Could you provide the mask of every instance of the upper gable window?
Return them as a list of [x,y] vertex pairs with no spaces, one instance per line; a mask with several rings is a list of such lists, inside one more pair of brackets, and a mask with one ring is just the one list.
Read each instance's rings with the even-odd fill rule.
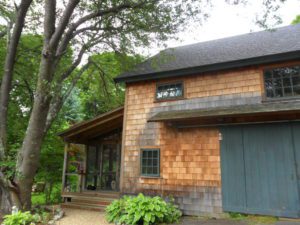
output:
[[176,83],[159,84],[157,85],[156,92],[156,99],[159,100],[172,99],[179,98],[183,97],[183,83],[181,82],[174,82]]
[[299,96],[300,94],[300,66],[291,66],[289,67],[284,67],[272,69],[265,70],[264,73],[264,78],[266,97],[269,98],[277,98],[290,97]]

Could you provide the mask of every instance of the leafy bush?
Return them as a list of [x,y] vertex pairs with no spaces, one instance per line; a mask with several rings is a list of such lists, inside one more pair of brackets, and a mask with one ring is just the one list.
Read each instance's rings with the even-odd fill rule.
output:
[[34,224],[39,221],[39,216],[35,215],[33,215],[29,212],[23,212],[19,211],[19,212],[4,216],[4,218],[3,225],[29,225]]
[[133,197],[125,196],[122,199],[113,201],[106,209],[106,218],[108,222],[113,222],[119,224],[125,224],[132,225],[141,224],[145,225],[163,223],[170,223],[177,222],[181,215],[180,210],[171,202],[167,202],[158,196],[153,198],[144,196],[143,194],[139,194],[137,197]]

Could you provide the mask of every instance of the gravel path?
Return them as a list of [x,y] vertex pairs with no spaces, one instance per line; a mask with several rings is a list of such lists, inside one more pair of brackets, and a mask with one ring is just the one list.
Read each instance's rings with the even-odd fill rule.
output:
[[104,212],[99,212],[86,210],[74,209],[64,209],[65,213],[65,216],[55,224],[58,225],[107,225],[110,223],[107,223],[104,216]]
[[[74,209],[64,209],[65,213],[64,217],[55,224],[58,225],[113,225],[108,223],[107,223],[105,219],[104,212],[100,212],[84,210]],[[228,219],[217,219],[219,220],[212,219],[208,219],[192,217],[183,217],[180,223],[176,223],[172,225],[250,225],[254,224],[257,225],[263,225],[260,223],[251,223],[244,221],[239,221]],[[267,223],[270,225],[300,225],[300,220],[296,221],[278,221],[274,223]]]

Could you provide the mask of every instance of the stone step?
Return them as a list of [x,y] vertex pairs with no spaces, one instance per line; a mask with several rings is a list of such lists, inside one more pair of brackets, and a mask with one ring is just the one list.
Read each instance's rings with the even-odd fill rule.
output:
[[87,196],[77,196],[69,195],[65,195],[62,197],[71,198],[72,200],[85,201],[102,202],[106,202],[110,203],[114,200],[119,199],[117,198],[111,198],[103,197]]
[[105,206],[109,205],[112,201],[112,200],[99,199],[95,199],[79,198],[73,198],[72,197],[71,202],[74,203],[82,204],[80,203],[89,204],[101,205]]
[[104,201],[108,201],[110,202],[116,199],[119,199],[119,196],[115,196],[111,195],[112,196],[106,195],[101,196],[99,195],[89,195],[81,194],[77,194],[69,193],[71,194],[65,193],[61,195],[63,196],[61,197],[78,199],[87,200]]
[[62,208],[66,208],[79,209],[86,210],[101,211],[101,212],[105,211],[105,206],[97,205],[80,204],[69,202],[65,203],[62,203],[61,206]]

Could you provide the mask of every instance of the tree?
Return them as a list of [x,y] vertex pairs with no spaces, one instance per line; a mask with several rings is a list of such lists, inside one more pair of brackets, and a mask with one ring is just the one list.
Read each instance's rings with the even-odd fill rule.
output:
[[76,93],[73,93],[73,97],[77,97],[79,101],[79,106],[77,109],[77,113],[82,115],[84,119],[90,119],[102,113],[106,112],[110,110],[118,107],[124,104],[124,92],[125,88],[114,83],[113,79],[123,71],[127,70],[134,65],[143,61],[143,57],[139,56],[134,57],[132,56],[121,56],[112,52],[106,52],[104,53],[91,56],[90,59],[91,64],[89,68],[82,76],[76,88]]
[[300,23],[300,15],[296,16],[296,17],[292,22],[292,24],[296,24]]
[[[189,20],[200,20],[206,17],[205,5],[208,1],[190,0],[105,0],[101,1],[95,0],[70,0],[66,1],[46,0],[40,1],[22,0],[20,5],[16,7],[15,19],[11,34],[8,31],[9,40],[7,48],[0,92],[0,145],[1,159],[6,159],[9,148],[7,142],[8,104],[11,97],[10,93],[14,77],[17,49],[23,28],[30,30],[29,26],[34,22],[43,22],[43,30],[36,30],[43,38],[43,44],[40,56],[39,69],[37,73],[33,101],[29,113],[29,119],[18,155],[15,175],[12,182],[7,181],[4,176],[0,176],[0,184],[2,195],[7,197],[7,189],[15,190],[14,204],[26,210],[31,208],[31,189],[35,175],[39,165],[42,143],[55,119],[80,78],[92,65],[101,68],[101,64],[94,63],[93,58],[87,58],[92,53],[99,53],[110,50],[115,52],[119,55],[126,54],[134,54],[135,49],[147,46],[154,42],[161,43],[172,37],[187,25]],[[63,60],[71,58],[67,67]],[[269,6],[271,1],[264,1]],[[25,18],[28,22],[24,27]],[[233,1],[234,5],[240,1]],[[274,8],[268,8],[269,12]]]

